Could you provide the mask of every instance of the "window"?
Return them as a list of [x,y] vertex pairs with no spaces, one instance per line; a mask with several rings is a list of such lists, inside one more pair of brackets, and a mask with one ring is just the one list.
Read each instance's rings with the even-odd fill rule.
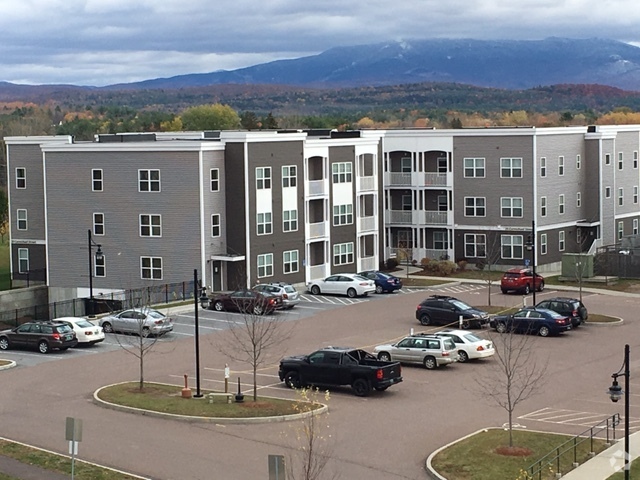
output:
[[546,217],[547,213],[547,198],[544,196],[540,198],[540,206],[541,212],[540,210],[541,217]]
[[16,188],[19,189],[25,189],[26,187],[26,168],[22,167],[18,167],[17,169],[16,167]]
[[29,250],[26,248],[18,248],[18,269],[19,273],[28,273],[29,269]]
[[101,169],[92,169],[92,191],[103,191],[103,170]]
[[354,247],[354,242],[349,243],[335,244],[333,248],[333,257],[334,266],[349,264],[354,262],[354,255],[353,251]]
[[501,158],[501,178],[522,178],[522,158]]
[[623,188],[621,187],[619,188],[618,189],[618,204],[619,206],[623,206],[624,200],[624,195]]
[[271,167],[257,167],[256,170],[256,187],[258,190],[267,189],[271,189]]
[[220,221],[220,214],[212,214],[211,217],[211,236],[214,237],[219,237],[220,235],[220,228],[221,230]]
[[139,218],[140,218],[140,236],[147,237],[162,237],[161,226],[161,215],[157,215],[141,214]]
[[636,169],[638,168],[638,151],[634,151],[633,154],[633,168]]
[[401,204],[402,208],[400,208],[404,211],[410,211],[413,209],[412,204],[412,195],[402,195],[401,200]]
[[617,239],[620,240],[623,238],[624,232],[624,223],[623,221],[619,221],[617,227]]
[[581,167],[581,155],[577,154],[579,155],[576,155],[576,168],[578,171]]
[[540,235],[540,254],[542,255],[546,255],[547,253],[547,235],[546,233]]
[[634,186],[633,189],[633,204],[638,204],[638,186]]
[[412,171],[412,161],[411,157],[402,157],[401,160],[401,173],[411,173]]
[[94,254],[94,276],[97,277],[106,277],[106,263],[105,256],[103,255],[98,256]]
[[611,154],[607,154],[609,153],[605,154],[605,163],[606,165],[610,165],[611,163]]
[[465,256],[472,258],[486,258],[486,234],[465,234],[464,238],[465,244]]
[[485,178],[485,158],[464,158],[464,178]]
[[638,228],[639,222],[637,218],[635,219],[633,219],[632,226],[632,231],[633,235],[638,235],[639,231],[639,226]]
[[540,176],[542,177],[546,177],[546,157],[541,157],[540,160]]
[[605,198],[610,198],[611,196],[611,187],[607,186],[606,188],[605,186]]
[[17,212],[17,229],[20,230],[27,230],[28,226],[27,217],[27,210],[25,209],[18,209]]
[[299,268],[298,254],[298,250],[293,250],[291,251],[287,251],[283,252],[283,271],[285,274],[298,272]]
[[563,176],[564,174],[564,156],[559,156],[558,161],[558,174],[559,176]]
[[211,192],[215,192],[219,191],[219,186],[220,188],[219,181],[219,169],[215,168],[216,169],[210,169],[210,190]]
[[297,224],[298,226],[297,219],[297,210],[285,210],[283,213],[283,231],[285,232],[294,231],[298,230]]
[[503,259],[523,259],[523,235],[501,235],[501,251]]
[[282,188],[291,187],[296,187],[297,183],[297,173],[296,166],[282,166]]
[[353,207],[350,203],[345,205],[334,205],[333,210],[333,225],[336,226],[351,224],[353,223]]
[[258,278],[262,278],[266,277],[273,276],[273,254],[271,253],[266,254],[258,255],[257,259],[258,273]]
[[580,208],[581,206],[581,192],[577,192],[576,195],[576,207]]
[[619,170],[623,170],[623,152],[618,152],[618,168]]
[[523,217],[523,199],[516,197],[501,197],[501,217]]
[[565,213],[565,196],[564,194],[560,194],[559,196],[558,203],[558,213],[561,215]]
[[439,250],[446,250],[447,248],[447,237],[446,232],[439,231],[435,231],[433,234],[434,249]]
[[160,192],[160,170],[138,170],[139,178],[139,192]]
[[94,213],[93,216],[93,234],[96,235],[104,235],[105,233],[104,214],[102,213]]
[[559,243],[558,245],[559,251],[564,251],[565,249],[565,231],[559,231],[559,235],[558,240],[559,238]]
[[264,235],[272,233],[272,212],[267,212],[263,213],[257,213],[257,235]]
[[484,217],[486,214],[486,210],[485,205],[486,201],[485,197],[465,197],[465,216],[472,217]]
[[141,279],[147,279],[160,280],[163,278],[162,267],[162,257],[141,257]]
[[437,173],[442,174],[446,174],[448,171],[448,162],[446,157],[438,157],[437,160]]
[[340,163],[332,163],[332,173],[333,183],[348,183],[352,182],[352,163],[348,162],[344,162]]

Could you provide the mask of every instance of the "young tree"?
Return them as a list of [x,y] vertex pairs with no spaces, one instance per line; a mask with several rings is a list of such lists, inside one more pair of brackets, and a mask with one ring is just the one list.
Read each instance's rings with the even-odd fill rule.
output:
[[487,305],[491,307],[491,298],[492,276],[493,268],[499,261],[501,257],[501,241],[499,232],[490,232],[486,234],[476,235],[476,237],[484,237],[485,243],[474,243],[476,252],[466,252],[467,254],[471,253],[478,257],[476,264],[476,268],[481,271],[481,275],[487,286]]

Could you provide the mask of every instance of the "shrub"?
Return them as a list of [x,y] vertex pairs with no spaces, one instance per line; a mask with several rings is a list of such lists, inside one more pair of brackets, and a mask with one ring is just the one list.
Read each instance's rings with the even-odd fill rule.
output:
[[398,260],[395,258],[388,258],[386,261],[386,266],[388,271],[392,271],[396,269],[398,265]]
[[465,260],[461,260],[457,262],[458,269],[462,271],[465,271],[468,264],[469,263]]
[[486,262],[482,260],[479,260],[475,265],[476,269],[480,270],[480,271],[484,270],[486,266]]
[[427,270],[428,272],[428,266],[431,261],[432,263],[432,259],[425,257],[420,260],[420,264],[426,272]]
[[448,260],[437,261],[436,272],[438,275],[445,276],[451,275],[457,271],[458,267],[455,262]]

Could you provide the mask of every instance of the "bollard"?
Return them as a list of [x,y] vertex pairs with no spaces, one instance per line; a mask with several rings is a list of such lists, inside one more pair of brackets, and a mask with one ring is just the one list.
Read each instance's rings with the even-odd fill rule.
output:
[[240,376],[239,378],[238,376],[238,388],[237,393],[235,396],[235,401],[238,403],[242,403],[244,399],[244,396],[241,392]]
[[230,370],[228,364],[225,364],[224,377],[224,382],[225,388],[224,392],[227,393],[229,393],[228,384],[228,382],[230,374]]
[[208,396],[208,403],[210,404],[214,403],[214,395],[213,393],[209,393]]

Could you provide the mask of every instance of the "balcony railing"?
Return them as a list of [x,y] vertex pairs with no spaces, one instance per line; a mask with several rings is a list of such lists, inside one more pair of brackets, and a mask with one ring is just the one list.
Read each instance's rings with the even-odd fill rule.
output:
[[448,225],[448,212],[434,211],[397,210],[388,210],[388,224],[395,224],[426,225]]
[[357,271],[377,270],[378,266],[376,264],[376,260],[375,256],[370,256],[372,257],[364,257],[360,259],[360,267]]
[[412,173],[392,172],[386,172],[385,175],[386,184],[389,185],[407,185],[407,186],[412,184]]
[[327,276],[326,273],[326,266],[327,265],[323,264],[322,265],[310,266],[309,269],[309,280],[323,279]]
[[406,224],[413,225],[413,212],[410,210],[388,210],[388,223],[395,224]]
[[364,231],[372,231],[376,230],[376,217],[374,216],[368,216],[364,217],[359,218],[359,229],[361,232]]
[[314,180],[308,182],[308,196],[314,196],[327,195],[328,193],[327,186],[327,182],[324,180]]
[[386,247],[386,258],[395,257],[401,264],[406,262],[406,255],[409,254],[411,260],[415,260],[419,262],[424,258],[436,260],[448,259],[450,255],[449,251],[445,249],[410,248],[409,249],[392,247]]
[[385,182],[386,186],[394,187],[397,186],[413,186],[417,187],[430,186],[440,187],[445,186],[451,186],[450,182],[451,174],[432,172],[385,172]]
[[357,177],[358,183],[358,187],[357,187],[359,191],[364,191],[375,190],[376,188],[375,176],[363,176],[361,177]]
[[447,175],[439,173],[432,173],[428,172],[424,174],[424,185],[429,186],[447,186]]
[[319,222],[315,223],[309,224],[309,231],[308,238],[312,239],[314,238],[325,237],[327,234],[326,222]]

